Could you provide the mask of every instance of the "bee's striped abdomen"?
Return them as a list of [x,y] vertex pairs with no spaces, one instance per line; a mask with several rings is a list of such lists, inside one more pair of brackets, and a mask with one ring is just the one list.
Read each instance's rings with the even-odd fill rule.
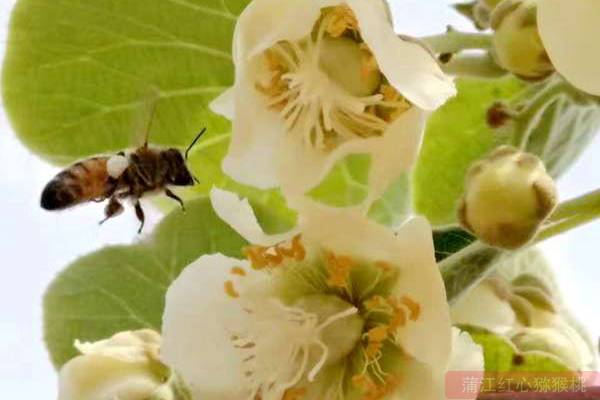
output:
[[92,200],[105,198],[109,179],[106,166],[107,160],[106,156],[99,158],[93,158],[77,163],[65,170],[61,172],[49,182],[42,193],[41,202],[41,206],[47,210],[58,210],[70,207],[74,205]]

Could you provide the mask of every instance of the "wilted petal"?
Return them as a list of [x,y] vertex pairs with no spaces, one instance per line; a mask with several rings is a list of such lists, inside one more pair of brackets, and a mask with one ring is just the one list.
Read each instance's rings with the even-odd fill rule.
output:
[[571,83],[578,88],[593,95],[600,95],[600,53],[598,49],[598,37],[600,37],[600,3],[596,0],[539,0],[538,5],[538,27],[545,47],[555,68]]

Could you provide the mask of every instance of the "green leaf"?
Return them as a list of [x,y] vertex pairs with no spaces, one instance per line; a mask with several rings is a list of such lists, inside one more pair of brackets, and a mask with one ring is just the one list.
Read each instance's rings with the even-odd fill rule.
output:
[[463,249],[475,241],[475,237],[469,233],[459,228],[452,228],[454,229],[438,230],[433,232],[434,245],[435,245],[436,260],[439,262]]
[[523,89],[522,83],[513,78],[499,80],[462,79],[457,82],[458,94],[432,116],[428,124],[423,146],[414,174],[413,185],[415,210],[429,218],[434,225],[453,224],[456,220],[455,209],[464,187],[465,174],[472,162],[482,157],[494,148],[500,141],[493,129],[488,126],[486,118],[488,109],[494,102],[509,100]]
[[513,124],[509,125],[508,129],[513,137],[512,141],[515,146],[537,155],[544,161],[547,169],[553,177],[559,177],[576,161],[600,129],[600,106],[598,99],[587,95],[577,90],[561,78],[557,77],[546,82],[536,85],[521,99],[514,103],[514,107],[520,110]]
[[525,352],[519,352],[512,342],[504,336],[494,334],[482,329],[471,327],[460,327],[468,332],[476,343],[482,346],[484,354],[486,377],[494,377],[493,373],[510,372],[565,372],[570,370],[556,357],[539,351]]
[[404,174],[398,178],[396,182],[392,183],[380,199],[375,202],[371,207],[368,214],[369,218],[381,224],[394,228],[400,226],[405,220],[406,216],[410,214],[411,201],[410,192],[410,178],[408,174]]
[[309,192],[308,196],[315,200],[333,207],[345,207],[358,205],[365,200],[368,194],[368,175],[370,167],[371,159],[370,155],[362,154],[351,154],[338,162],[318,186]]
[[[433,115],[429,123],[422,152],[415,171],[414,188],[416,209],[430,218],[434,225],[456,224],[456,206],[463,192],[465,174],[471,164],[484,156],[499,144],[510,144],[523,150],[537,155],[543,160],[552,176],[559,177],[575,162],[600,129],[600,107],[597,99],[580,92],[559,77],[554,77],[544,82],[528,86],[514,78],[486,81],[470,79],[458,80],[459,94]],[[488,111],[495,104],[502,104],[505,115],[500,118],[499,127],[493,128],[487,122]]]
[[207,199],[200,199],[187,204],[187,212],[175,211],[160,224],[152,236],[135,245],[109,247],[81,258],[66,268],[49,287],[44,300],[45,340],[54,365],[59,367],[76,354],[73,344],[75,339],[93,341],[109,337],[119,331],[144,328],[160,329],[166,291],[170,284],[188,264],[205,254],[220,253],[234,257],[240,257],[242,247],[246,244],[245,240],[217,217]]
[[182,147],[188,144],[202,127],[216,134],[230,131],[229,122],[211,113],[207,107],[208,103],[233,82],[233,66],[230,53],[234,26],[238,15],[250,0],[175,0],[142,2],[135,0],[58,0],[50,2],[43,0],[19,0],[12,15],[7,51],[3,71],[3,88],[4,106],[21,141],[35,153],[52,162],[62,164],[90,155],[117,151],[141,144],[134,143],[148,121],[147,102],[152,93],[159,95],[149,141],[156,144]]

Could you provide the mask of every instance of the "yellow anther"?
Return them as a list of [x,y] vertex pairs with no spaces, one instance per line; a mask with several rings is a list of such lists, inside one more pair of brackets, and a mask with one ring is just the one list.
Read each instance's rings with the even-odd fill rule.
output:
[[257,246],[249,246],[242,249],[245,256],[251,263],[253,269],[259,270],[265,268],[268,264],[268,263],[263,254],[264,252],[264,248]]
[[375,266],[385,272],[388,272],[392,270],[393,269],[393,265],[390,263],[383,261],[379,261],[375,263]]
[[343,288],[347,287],[347,282],[352,268],[353,266],[353,262],[351,258],[344,256],[337,256],[332,253],[326,253],[326,266],[329,278],[328,277],[327,283],[330,287]]
[[389,332],[393,334],[394,333],[400,328],[405,326],[407,321],[406,313],[403,309],[399,308],[394,310],[394,315],[389,325]]
[[393,86],[385,84],[381,84],[380,92],[383,96],[385,101],[396,101],[400,99],[401,97],[400,93],[396,90]]
[[358,22],[354,13],[346,4],[335,7],[333,10],[332,9],[326,17],[327,25],[326,32],[331,36],[335,38],[342,36],[346,31],[357,32],[359,31]]
[[369,342],[367,346],[365,351],[366,351],[367,358],[370,360],[374,360],[378,358],[380,356],[383,345],[381,342]]
[[409,319],[413,321],[417,321],[419,319],[421,312],[421,307],[419,303],[418,303],[406,296],[403,296],[400,300],[401,303],[407,307],[410,313]]
[[305,388],[293,388],[285,391],[282,400],[299,400],[303,398],[306,395],[307,391]]
[[246,276],[246,271],[241,267],[233,267],[230,272],[232,273],[230,274],[241,276]]
[[239,297],[239,293],[235,290],[233,281],[229,280],[224,283],[224,289],[226,294],[232,298],[237,298]]
[[306,256],[306,251],[302,243],[300,235],[296,235],[292,240],[292,244],[293,256],[295,260],[299,262],[304,260]]
[[388,326],[386,325],[380,325],[376,327],[369,330],[367,334],[368,338],[370,342],[382,342],[387,339],[388,335]]
[[368,299],[365,303],[365,307],[369,310],[371,311],[387,306],[387,302],[386,301],[382,296],[376,295]]

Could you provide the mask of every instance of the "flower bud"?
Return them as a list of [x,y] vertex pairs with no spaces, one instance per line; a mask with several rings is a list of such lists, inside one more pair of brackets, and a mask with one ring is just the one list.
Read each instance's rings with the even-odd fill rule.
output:
[[472,14],[473,18],[477,25],[478,29],[486,29],[490,28],[491,21],[491,16],[496,6],[503,0],[480,0],[472,5]]
[[108,339],[93,343],[84,343],[76,342],[75,346],[83,354],[74,358],[64,365],[60,372],[59,381],[59,400],[106,400],[119,398],[119,400],[172,399],[172,392],[166,383],[169,377],[169,370],[158,361],[161,338],[159,334],[150,330],[141,330],[132,332],[121,332]]
[[514,74],[524,79],[533,80],[543,79],[554,72],[554,68],[543,45],[537,26],[537,10],[536,3],[532,0],[503,0],[494,10],[491,16],[491,27],[495,30],[493,41],[494,49],[493,53],[499,65]]
[[540,226],[557,205],[557,194],[553,179],[548,175],[542,162],[535,156],[507,146],[502,146],[496,150],[487,158],[473,165],[467,175],[464,195],[459,208],[459,219],[463,227],[473,233],[482,241],[490,245],[507,249],[517,249],[528,243],[537,232]]
[[532,351],[548,353],[556,357],[571,370],[578,371],[587,367],[590,361],[591,357],[589,350],[582,340],[570,327],[557,325],[558,326],[547,328],[526,328],[521,330],[510,339],[521,352],[527,352]]

